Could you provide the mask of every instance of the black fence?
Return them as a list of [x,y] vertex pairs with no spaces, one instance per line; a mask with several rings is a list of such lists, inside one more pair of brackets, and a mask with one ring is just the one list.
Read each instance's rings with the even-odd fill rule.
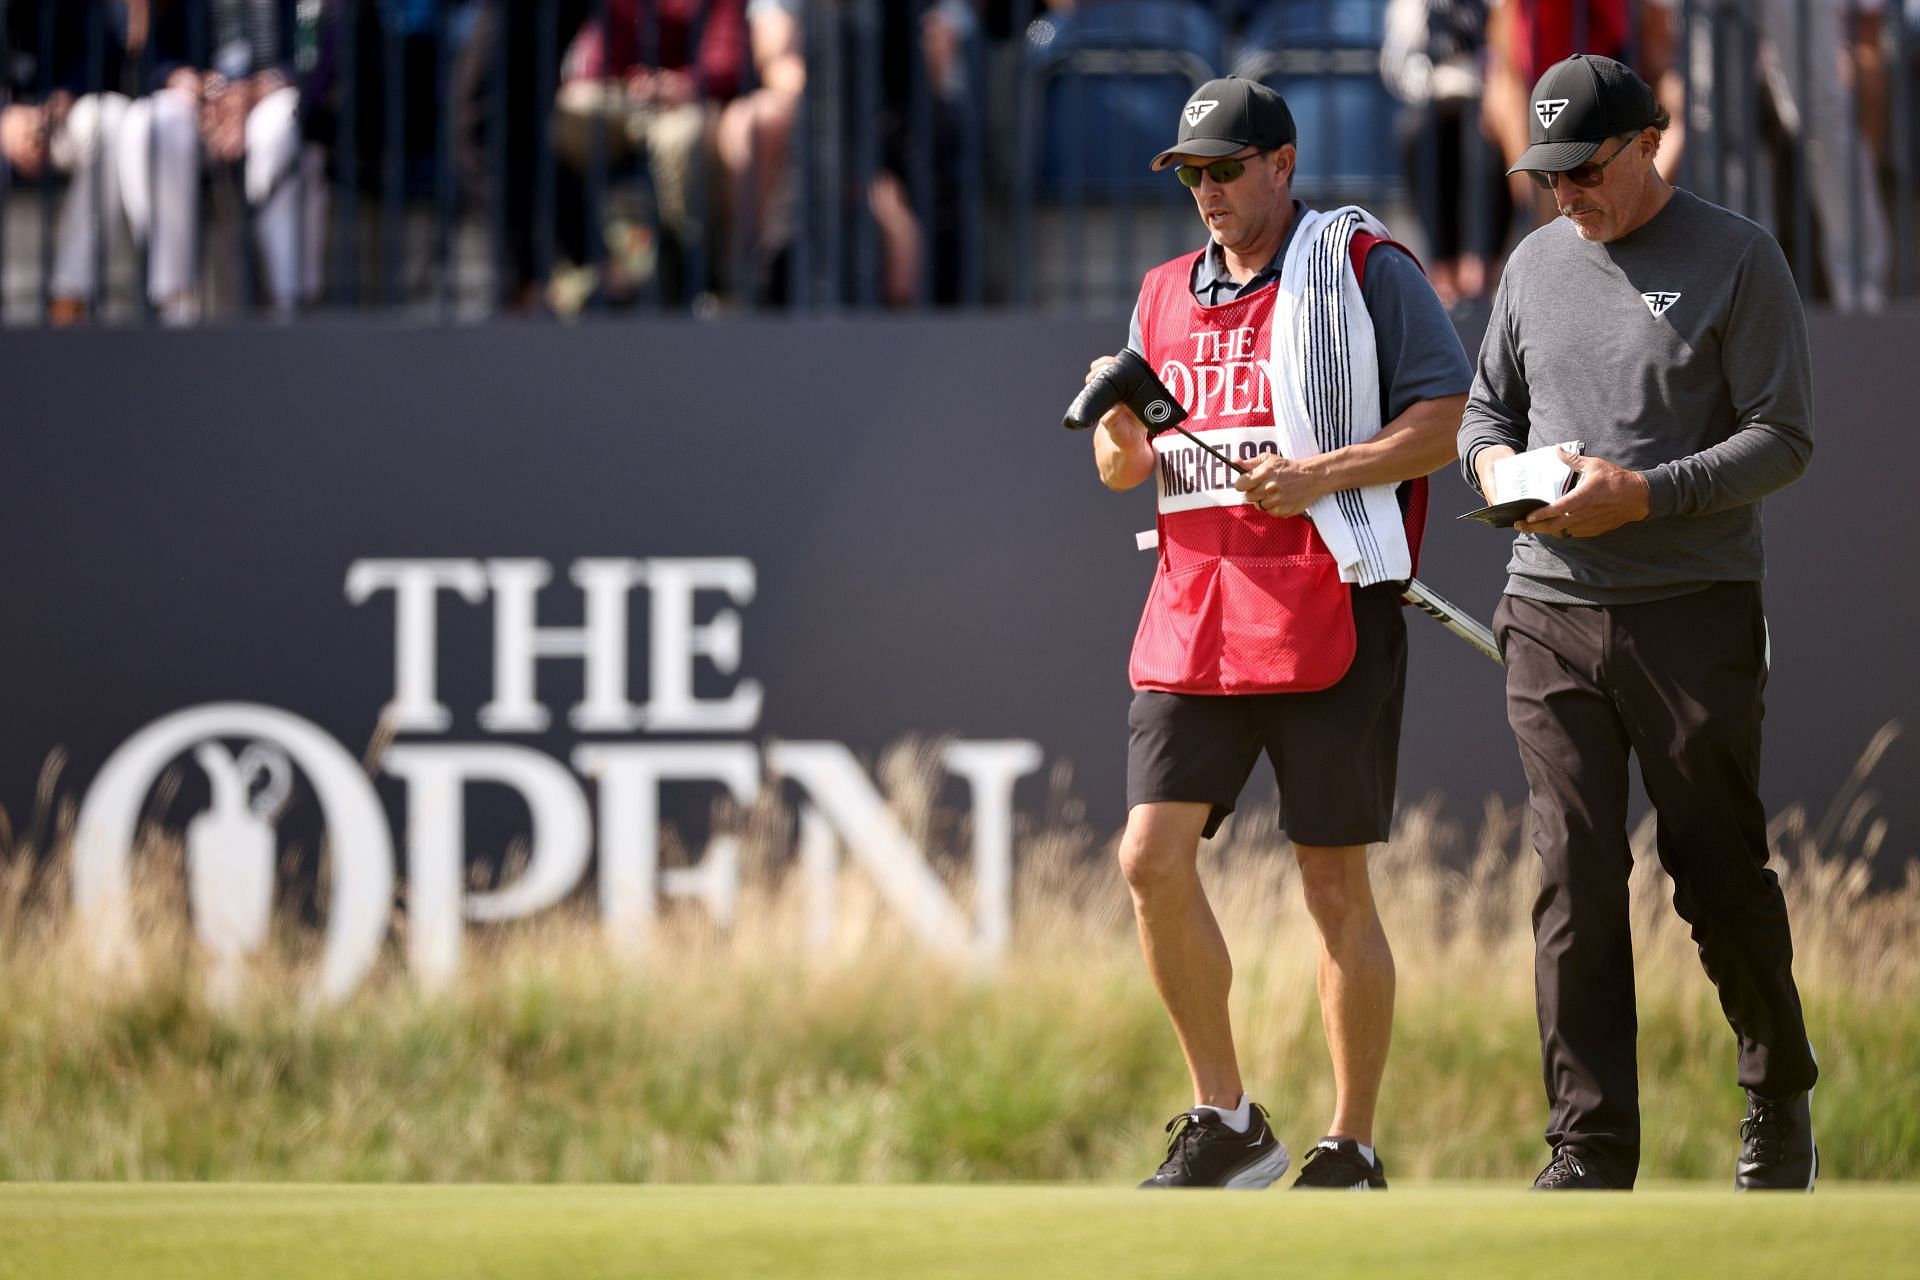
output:
[[1762,221],[1782,239],[1808,298],[1866,312],[1915,293],[1920,4],[1903,0],[1482,0],[342,0],[0,0],[6,162],[0,173],[0,321],[154,323],[376,307],[437,321],[523,313],[1126,306],[1145,267],[1199,242],[1188,193],[1144,162],[1171,138],[1180,104],[1202,78],[1230,71],[1272,82],[1288,99],[1300,128],[1299,192],[1311,202],[1368,202],[1425,254],[1447,299],[1468,307],[1487,296],[1507,246],[1550,211],[1505,178],[1538,70],[1573,48],[1608,52],[1640,67],[1675,117],[1660,162],[1675,181]]

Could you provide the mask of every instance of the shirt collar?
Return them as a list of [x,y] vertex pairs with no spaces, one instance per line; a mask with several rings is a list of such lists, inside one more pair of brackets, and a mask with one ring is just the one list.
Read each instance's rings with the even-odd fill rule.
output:
[[1293,199],[1293,215],[1283,240],[1268,264],[1244,283],[1236,282],[1229,273],[1224,258],[1224,251],[1217,241],[1210,240],[1194,271],[1192,289],[1196,296],[1208,304],[1235,298],[1269,283],[1280,275],[1287,249],[1298,229],[1306,207],[1300,199]]

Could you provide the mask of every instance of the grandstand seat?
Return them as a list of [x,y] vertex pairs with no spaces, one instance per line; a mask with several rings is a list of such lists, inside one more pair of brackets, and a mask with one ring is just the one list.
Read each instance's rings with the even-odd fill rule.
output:
[[1094,0],[1068,12],[1037,19],[1028,30],[1029,101],[1039,113],[1038,127],[1024,130],[1024,137],[1038,140],[1036,163],[1043,191],[1073,190],[1097,200],[1164,192],[1146,161],[1171,141],[1184,102],[1197,85],[1212,77],[1223,61],[1224,39],[1213,12],[1188,0]]
[[1300,173],[1302,185],[1367,198],[1380,198],[1398,186],[1400,169],[1395,132],[1399,106],[1381,80],[1379,66],[1384,10],[1381,0],[1271,0],[1254,10],[1240,39],[1233,72],[1273,85],[1286,99],[1296,121],[1301,147]]

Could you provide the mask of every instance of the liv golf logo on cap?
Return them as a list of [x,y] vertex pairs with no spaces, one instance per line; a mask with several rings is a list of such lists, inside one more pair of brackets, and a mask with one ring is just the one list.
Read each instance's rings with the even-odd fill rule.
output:
[[1569,104],[1570,99],[1560,98],[1539,100],[1533,104],[1536,115],[1540,120],[1543,128],[1550,129],[1561,114]]

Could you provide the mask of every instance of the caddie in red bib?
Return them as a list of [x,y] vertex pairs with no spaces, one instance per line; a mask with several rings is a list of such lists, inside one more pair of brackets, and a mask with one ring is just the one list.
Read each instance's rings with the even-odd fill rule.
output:
[[1201,85],[1182,110],[1176,143],[1153,161],[1191,189],[1210,242],[1146,274],[1129,342],[1189,413],[1184,427],[1235,462],[1232,468],[1175,431],[1151,435],[1123,404],[1094,431],[1099,476],[1115,491],[1155,483],[1154,576],[1132,649],[1128,821],[1120,852],[1150,972],[1166,1004],[1192,1077],[1194,1106],[1174,1118],[1165,1162],[1143,1186],[1269,1186],[1291,1167],[1288,1149],[1244,1091],[1227,1016],[1230,958],[1196,873],[1198,842],[1219,829],[1263,752],[1279,780],[1282,829],[1290,840],[1323,949],[1320,995],[1336,1082],[1334,1117],[1305,1158],[1294,1187],[1385,1188],[1371,1127],[1390,1029],[1394,968],[1367,879],[1366,846],[1388,838],[1406,670],[1399,592],[1417,564],[1427,474],[1449,460],[1471,376],[1464,351],[1418,265],[1364,209],[1309,210],[1291,197],[1297,154],[1292,116],[1277,92],[1255,82],[1230,77]]

